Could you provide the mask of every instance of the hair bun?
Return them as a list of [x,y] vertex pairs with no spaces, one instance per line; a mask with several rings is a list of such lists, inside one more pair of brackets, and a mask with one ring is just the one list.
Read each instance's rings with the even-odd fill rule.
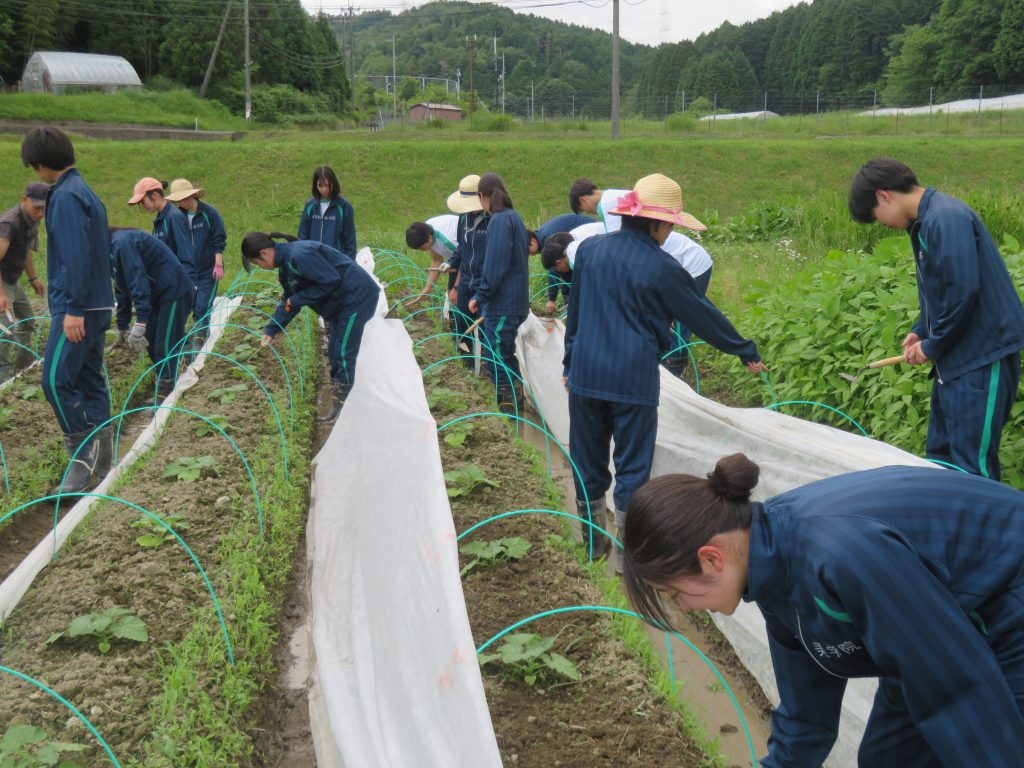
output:
[[757,485],[759,477],[759,467],[741,452],[723,458],[718,461],[714,470],[707,475],[709,481],[714,492],[724,500],[737,503],[749,501],[752,489]]

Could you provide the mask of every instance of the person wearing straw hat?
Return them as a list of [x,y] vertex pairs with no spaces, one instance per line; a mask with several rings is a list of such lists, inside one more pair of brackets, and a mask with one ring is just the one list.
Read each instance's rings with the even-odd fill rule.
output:
[[197,264],[197,286],[193,311],[192,347],[196,350],[205,344],[205,335],[209,325],[209,315],[216,297],[219,281],[224,277],[224,263],[223,256],[227,241],[226,231],[222,217],[214,207],[201,200],[204,195],[203,188],[196,188],[186,179],[175,179],[171,184],[166,198],[176,204],[186,215]]
[[[698,290],[692,277],[661,248],[675,225],[702,229],[703,225],[683,209],[680,185],[660,173],[641,178],[630,192],[620,198],[612,212],[623,219],[619,232],[591,237],[580,242],[576,251],[565,336],[564,375],[569,396],[570,454],[582,477],[574,477],[578,512],[581,517],[605,528],[605,495],[613,480],[609,468],[610,441],[615,442],[615,523],[621,529],[630,497],[650,476],[657,430],[657,407],[660,393],[659,366],[661,352],[668,347],[670,322],[678,317],[714,347],[739,357],[752,374],[765,370],[753,341],[742,338],[727,318]],[[593,539],[604,547],[604,536]]]
[[[34,331],[34,322],[31,318],[36,314],[26,293],[19,283],[22,274],[27,274],[29,283],[39,298],[46,295],[45,285],[38,276],[31,252],[39,250],[38,227],[44,216],[49,186],[41,182],[33,182],[27,186],[19,204],[0,215],[0,276],[2,280],[0,291],[0,312],[17,319],[11,332],[13,340],[24,347],[29,347]],[[0,350],[0,381],[11,378],[19,364],[26,364],[31,357],[26,351],[12,344],[3,344]]]
[[[464,335],[467,330],[479,317],[479,313],[469,309],[469,302],[472,297],[472,286],[482,272],[486,252],[489,215],[483,208],[478,192],[480,175],[470,174],[461,179],[457,190],[447,197],[447,207],[459,217],[456,233],[456,249],[449,259],[439,265],[440,272],[448,274],[448,299],[458,309],[453,314],[453,332],[457,334],[457,353],[471,354],[473,349],[473,339]],[[464,364],[471,369],[475,366],[475,361],[467,357]]]
[[178,258],[192,281],[194,288],[198,283],[198,273],[196,255],[189,229],[187,216],[163,195],[168,184],[151,177],[144,177],[137,182],[127,205],[140,205],[143,211],[157,215],[153,222],[153,236],[162,241]]
[[656,477],[637,491],[630,502],[624,535],[624,585],[636,611],[661,628],[674,624],[668,606],[733,615],[741,601],[754,603],[763,615],[780,702],[771,715],[771,733],[762,767],[822,766],[839,733],[841,706],[849,677],[880,679],[856,761],[865,768],[1004,768],[1020,765],[1024,736],[1024,557],[1023,492],[986,478],[925,467],[891,466],[827,477],[758,502],[750,500],[761,470],[742,453],[721,458],[706,477],[672,474]]
[[105,206],[76,169],[73,143],[62,131],[49,125],[30,130],[21,147],[22,159],[50,189],[46,202],[48,301],[51,318],[50,330],[43,359],[41,385],[62,430],[69,460],[74,457],[58,492],[79,492],[107,474],[113,461],[113,434],[107,425],[85,444],[92,430],[110,418],[110,396],[104,369],[105,338],[114,305],[109,254],[110,243]]

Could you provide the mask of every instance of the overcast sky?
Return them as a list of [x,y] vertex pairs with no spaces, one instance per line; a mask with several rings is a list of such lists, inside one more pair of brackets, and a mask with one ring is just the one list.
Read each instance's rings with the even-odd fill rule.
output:
[[[773,12],[797,4],[792,0],[620,0],[620,30],[622,37],[633,42],[651,45],[694,38],[715,28],[725,21],[737,24],[767,16]],[[612,25],[612,0],[497,0],[498,4],[518,12],[529,13],[610,32]],[[422,5],[423,0],[351,0],[355,10],[388,9],[396,13],[408,7]],[[347,11],[348,0],[302,0],[303,5],[313,13],[320,9],[331,15]]]

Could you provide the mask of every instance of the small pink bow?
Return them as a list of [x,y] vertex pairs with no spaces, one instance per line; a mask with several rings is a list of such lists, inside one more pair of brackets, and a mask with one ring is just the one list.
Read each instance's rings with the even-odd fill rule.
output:
[[631,190],[625,195],[619,198],[617,207],[621,209],[629,207],[629,215],[636,215],[642,210],[644,206],[638,194],[635,190]]

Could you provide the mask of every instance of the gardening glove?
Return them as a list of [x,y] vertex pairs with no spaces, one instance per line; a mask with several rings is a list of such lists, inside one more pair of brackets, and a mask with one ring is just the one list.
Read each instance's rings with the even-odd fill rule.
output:
[[146,325],[143,323],[134,323],[127,337],[126,342],[131,349],[137,351],[146,351],[148,348],[148,342],[145,336]]
[[224,274],[224,268],[222,264],[215,264],[213,271],[213,278],[215,281],[219,281],[223,278]]
[[451,271],[451,265],[447,262],[441,262],[437,268],[440,273],[445,274]]

